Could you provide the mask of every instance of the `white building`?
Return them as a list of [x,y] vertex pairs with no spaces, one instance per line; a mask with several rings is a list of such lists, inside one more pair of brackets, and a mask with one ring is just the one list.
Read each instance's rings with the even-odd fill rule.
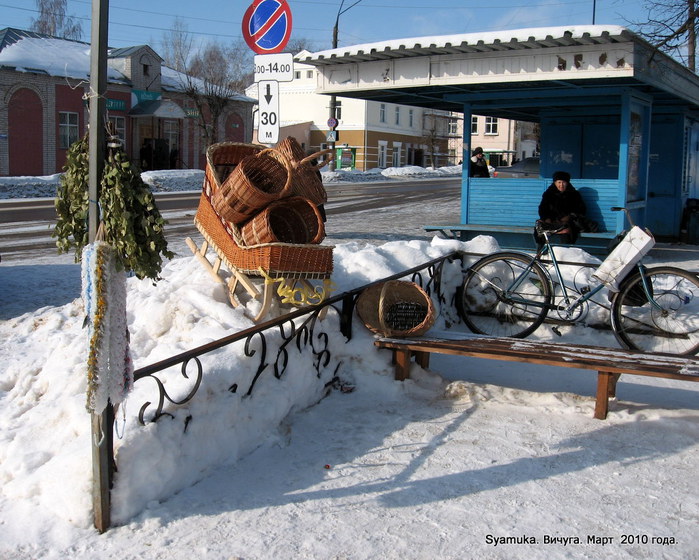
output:
[[[396,167],[408,165],[431,166],[455,165],[463,159],[462,144],[463,116],[459,113],[339,97],[336,99],[337,139],[335,143],[337,167],[365,170],[378,167]],[[328,138],[331,96],[316,94],[318,82],[317,71],[313,66],[294,62],[294,81],[279,83],[280,138],[294,136],[308,152],[314,152],[328,147],[333,138]],[[478,123],[473,145],[481,145],[487,151],[514,150],[514,125],[502,119],[485,123],[486,117],[476,117],[484,122]],[[258,83],[250,86],[245,93],[250,97],[258,98]],[[305,57],[310,53],[302,52],[297,57]],[[254,140],[258,141],[256,134],[257,124],[255,124]]]

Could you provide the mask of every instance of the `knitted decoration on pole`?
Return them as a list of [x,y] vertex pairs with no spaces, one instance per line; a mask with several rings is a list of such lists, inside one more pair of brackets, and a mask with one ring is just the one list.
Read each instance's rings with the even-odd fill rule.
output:
[[87,364],[87,401],[86,406],[89,412],[101,413],[109,403],[116,405],[123,401],[133,387],[133,365],[130,354],[126,307],[126,273],[117,269],[117,252],[108,243],[97,241],[84,247],[82,254],[82,292],[89,329],[89,348]]

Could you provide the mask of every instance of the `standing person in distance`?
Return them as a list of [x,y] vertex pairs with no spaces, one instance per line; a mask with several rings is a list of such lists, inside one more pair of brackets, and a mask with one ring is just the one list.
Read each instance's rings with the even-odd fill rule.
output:
[[480,147],[476,147],[470,159],[470,169],[469,173],[470,177],[483,177],[487,178],[490,177],[489,168],[484,156],[483,149]]

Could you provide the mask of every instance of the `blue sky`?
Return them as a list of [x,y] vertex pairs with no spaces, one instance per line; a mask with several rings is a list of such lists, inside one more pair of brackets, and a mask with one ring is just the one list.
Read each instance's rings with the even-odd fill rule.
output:
[[[594,6],[596,24],[628,25],[628,21],[643,19],[642,0],[448,0],[363,0],[352,6],[356,0],[346,0],[343,7],[353,6],[340,17],[339,30],[339,46],[416,36],[467,33],[532,27],[591,24]],[[164,34],[178,15],[185,21],[192,36],[202,43],[212,38],[225,43],[241,38],[241,21],[252,0],[110,0],[109,46],[120,47],[147,43],[157,48]],[[342,0],[288,0],[293,17],[292,38],[304,38],[311,41],[315,51],[331,48],[332,31]],[[29,28],[37,13],[35,0],[0,0],[0,27]],[[91,0],[67,0],[68,14],[80,19],[83,29],[83,40],[90,41]]]

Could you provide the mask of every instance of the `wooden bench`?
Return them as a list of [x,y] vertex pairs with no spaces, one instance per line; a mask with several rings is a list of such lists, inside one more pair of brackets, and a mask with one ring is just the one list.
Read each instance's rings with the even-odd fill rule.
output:
[[416,338],[381,338],[374,342],[378,348],[392,349],[396,380],[404,380],[409,377],[411,356],[415,356],[415,361],[424,368],[429,367],[429,354],[434,353],[468,356],[498,360],[524,362],[597,371],[598,377],[594,418],[605,419],[608,413],[609,399],[616,396],[616,384],[621,374],[629,374],[690,381],[699,381],[699,358],[665,355],[578,345],[531,341],[521,339],[472,336],[464,335],[464,338],[454,339],[422,337]]

